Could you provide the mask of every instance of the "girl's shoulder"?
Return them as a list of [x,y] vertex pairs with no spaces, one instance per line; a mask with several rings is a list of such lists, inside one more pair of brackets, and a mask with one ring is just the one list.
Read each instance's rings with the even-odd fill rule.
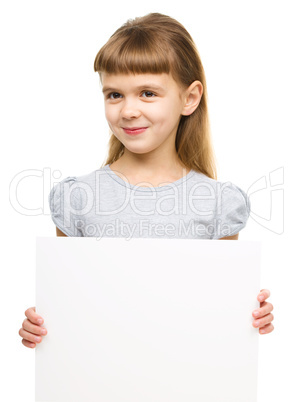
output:
[[68,176],[59,182],[54,184],[49,193],[48,197],[48,201],[52,219],[55,224],[62,232],[68,236],[81,236],[81,233],[75,229],[73,221],[70,215],[72,210],[76,210],[79,206],[80,201],[79,190],[74,192],[74,185],[77,180],[77,176]]
[[222,181],[213,179],[201,173],[196,172],[189,180],[189,198],[195,200],[198,211],[199,210],[210,211],[218,231],[213,238],[219,238],[229,236],[236,234],[245,227],[250,215],[251,205],[248,195],[241,187],[230,181]]
[[95,171],[88,174],[77,176],[69,176],[54,184],[49,193],[48,197],[48,201],[52,219],[56,226],[64,233],[68,236],[82,236],[82,232],[78,227],[82,223],[81,218],[85,209],[94,199],[94,194],[93,187],[95,180]]
[[91,190],[97,182],[97,175],[105,169],[101,168],[91,172],[87,174],[76,176],[69,176],[54,184],[50,191],[48,198],[49,202],[55,200],[66,197],[70,194],[71,202],[75,202],[75,204],[81,202],[84,197],[83,196],[84,192],[88,196],[88,190]]
[[240,200],[246,204],[250,204],[248,196],[246,192],[240,187],[234,183],[230,181],[222,181],[213,179],[200,172],[193,171],[194,173],[191,177],[189,181],[189,187],[191,187],[199,192],[206,193],[210,190],[211,197],[213,196],[217,197],[218,202],[224,197],[226,201],[230,199],[231,201],[236,200]]

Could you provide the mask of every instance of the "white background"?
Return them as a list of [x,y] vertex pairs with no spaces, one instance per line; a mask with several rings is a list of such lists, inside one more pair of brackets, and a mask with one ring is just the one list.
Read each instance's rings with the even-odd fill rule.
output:
[[[239,236],[240,240],[263,240],[262,287],[271,289],[271,301],[274,305],[274,332],[260,337],[259,370],[259,402],[293,399],[291,362],[293,358],[291,342],[292,330],[291,272],[292,268],[290,233],[292,194],[291,176],[292,172],[291,139],[293,133],[292,114],[293,72],[292,51],[292,25],[289,1],[209,1],[161,2],[150,0],[146,2],[130,1],[101,3],[97,1],[18,1],[2,3],[0,10],[1,64],[1,159],[2,185],[1,200],[2,222],[2,265],[0,282],[1,312],[1,367],[5,372],[0,391],[0,400],[30,402],[34,400],[34,351],[23,346],[18,332],[24,318],[24,311],[35,304],[35,236],[55,236],[55,226],[50,217],[47,200],[49,191],[53,184],[68,176],[77,176],[88,173],[100,167],[106,156],[108,139],[108,128],[104,117],[103,102],[97,74],[93,71],[94,56],[114,31],[128,19],[154,12],[160,12],[174,17],[184,25],[193,37],[199,51],[206,73],[213,138],[218,164],[218,180],[233,182],[246,191],[256,182],[267,179],[268,188],[251,196],[253,217]],[[28,177],[20,181],[17,190],[9,187],[18,173]],[[276,186],[270,190],[269,174],[274,171]],[[18,205],[25,207],[26,212],[19,210]],[[284,184],[280,178],[284,173]]]

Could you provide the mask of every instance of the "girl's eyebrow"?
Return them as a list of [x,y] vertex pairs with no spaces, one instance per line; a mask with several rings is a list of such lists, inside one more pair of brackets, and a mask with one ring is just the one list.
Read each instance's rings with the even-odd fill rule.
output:
[[[136,87],[137,90],[146,89],[146,88],[155,90],[159,90],[164,91],[164,88],[155,84],[151,83],[143,85]],[[104,93],[108,91],[115,91],[120,92],[117,88],[105,87],[102,90],[103,94]]]

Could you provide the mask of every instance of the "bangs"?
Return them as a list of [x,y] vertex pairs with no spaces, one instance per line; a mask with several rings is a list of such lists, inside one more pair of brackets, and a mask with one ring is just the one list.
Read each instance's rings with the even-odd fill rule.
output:
[[105,72],[110,74],[129,73],[139,74],[140,73],[152,73],[157,74],[164,73],[168,74],[171,70],[173,59],[171,51],[164,43],[160,43],[154,32],[146,32],[136,27],[132,27],[122,31],[119,36],[118,30],[100,50],[95,59],[94,66],[94,70],[100,73]]

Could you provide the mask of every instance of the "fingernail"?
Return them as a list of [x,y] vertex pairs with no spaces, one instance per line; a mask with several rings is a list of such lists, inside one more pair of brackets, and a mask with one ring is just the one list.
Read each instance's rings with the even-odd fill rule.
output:
[[41,332],[41,334],[45,335],[47,331],[45,330],[47,329],[42,329]]
[[43,320],[41,319],[39,319],[37,320],[38,324],[42,324]]
[[259,312],[258,311],[254,311],[253,314],[255,317],[259,316]]
[[261,295],[259,298],[260,301],[263,301],[264,299],[263,295],[262,297]]

